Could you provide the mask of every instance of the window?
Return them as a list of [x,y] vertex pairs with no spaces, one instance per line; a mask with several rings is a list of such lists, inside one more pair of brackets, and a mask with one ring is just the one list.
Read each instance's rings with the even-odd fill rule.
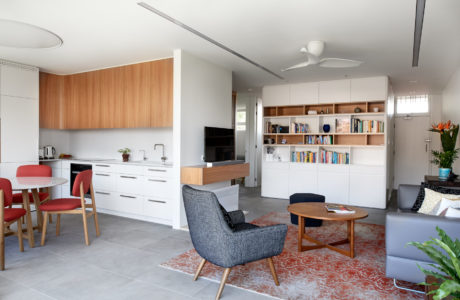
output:
[[428,96],[426,95],[417,95],[413,96],[397,96],[396,106],[397,114],[419,114],[428,113],[429,109]]
[[242,131],[246,130],[246,112],[245,110],[241,110],[236,112],[236,130],[238,131]]

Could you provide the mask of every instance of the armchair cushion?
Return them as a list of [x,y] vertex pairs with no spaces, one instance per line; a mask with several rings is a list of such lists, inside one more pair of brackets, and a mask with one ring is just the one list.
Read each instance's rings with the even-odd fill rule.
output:
[[230,215],[223,206],[219,203],[219,206],[222,213],[224,217],[224,219],[227,224],[230,228],[230,229],[235,230],[235,226]]
[[236,226],[236,225],[241,223],[245,223],[245,218],[244,214],[242,210],[238,210],[229,212],[228,213],[231,219],[233,224]]

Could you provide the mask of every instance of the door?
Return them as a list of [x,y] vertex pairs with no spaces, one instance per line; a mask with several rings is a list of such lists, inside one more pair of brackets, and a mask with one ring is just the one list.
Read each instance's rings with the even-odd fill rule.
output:
[[430,116],[426,115],[422,116],[397,116],[395,119],[395,153],[394,164],[395,184],[394,188],[397,189],[400,184],[419,184],[424,180],[424,176],[431,173],[431,166],[430,162],[431,156],[431,134],[428,130],[430,127]]

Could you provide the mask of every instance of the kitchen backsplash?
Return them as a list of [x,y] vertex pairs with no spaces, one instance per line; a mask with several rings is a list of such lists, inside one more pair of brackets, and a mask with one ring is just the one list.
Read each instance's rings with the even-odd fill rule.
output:
[[40,129],[40,146],[51,145],[55,147],[57,155],[61,153],[67,153],[71,154],[75,157],[86,158],[96,158],[121,159],[121,154],[117,152],[118,149],[127,147],[132,150],[131,159],[136,160],[141,159],[142,155],[138,150],[145,150],[146,156],[148,160],[159,161],[162,155],[162,148],[157,146],[157,150],[154,150],[154,144],[165,144],[165,153],[170,163],[172,160],[172,150],[173,133],[172,128],[137,128],[135,129],[109,129],[87,130],[60,130]]

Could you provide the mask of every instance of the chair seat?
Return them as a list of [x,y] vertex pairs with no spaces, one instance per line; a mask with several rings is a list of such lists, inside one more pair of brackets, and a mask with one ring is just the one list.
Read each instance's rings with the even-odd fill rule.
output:
[[81,206],[81,200],[76,198],[60,198],[62,199],[57,199],[51,200],[39,206],[40,210],[43,211],[56,211],[71,210],[82,207]]
[[[13,203],[15,204],[19,204],[23,203],[23,200],[22,193],[17,193],[13,194]],[[45,199],[49,197],[49,194],[44,192],[39,192],[39,196],[40,202],[44,201]],[[32,193],[29,193],[29,202],[31,203],[35,202],[34,201]]]
[[13,221],[18,219],[26,214],[26,210],[21,208],[4,208],[4,221],[7,222]]

